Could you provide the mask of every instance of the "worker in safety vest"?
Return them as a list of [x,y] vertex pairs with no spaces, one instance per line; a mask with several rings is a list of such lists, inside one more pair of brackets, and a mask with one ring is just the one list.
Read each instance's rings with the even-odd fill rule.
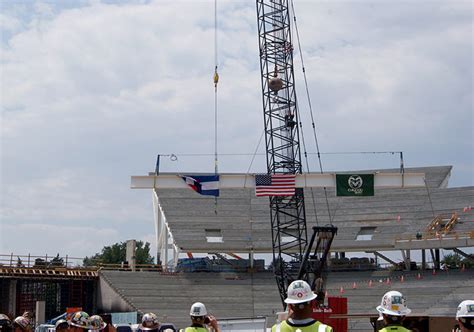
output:
[[[215,332],[220,332],[220,329],[218,325],[217,319],[213,316],[208,314],[207,310],[204,304],[200,302],[197,302],[192,305],[190,310],[190,314],[192,325],[184,330],[184,332],[209,332],[207,331],[212,330]],[[183,332],[181,329],[180,332]]]
[[332,332],[333,330],[331,326],[323,324],[312,317],[317,295],[313,293],[308,283],[302,280],[295,280],[289,286],[287,292],[287,297],[284,301],[288,306],[288,318],[285,320],[276,324],[272,328],[272,332]]
[[459,324],[451,331],[456,332],[469,332],[474,331],[474,300],[465,300],[460,303],[457,309],[456,318]]
[[376,307],[377,311],[382,314],[383,320],[386,326],[378,331],[380,332],[405,332],[412,331],[402,326],[402,323],[405,318],[411,311],[406,305],[406,299],[400,292],[396,291],[388,291],[383,297],[380,305]]

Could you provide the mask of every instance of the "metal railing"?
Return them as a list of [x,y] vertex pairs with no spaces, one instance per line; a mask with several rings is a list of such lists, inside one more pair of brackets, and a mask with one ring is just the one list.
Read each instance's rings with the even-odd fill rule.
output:
[[83,267],[82,264],[83,258],[71,257],[67,255],[62,257],[58,256],[38,256],[29,254],[27,255],[17,255],[12,253],[10,254],[0,254],[0,266],[5,267],[32,268],[79,268]]
[[474,230],[469,231],[465,231],[461,232],[452,231],[446,234],[442,233],[435,233],[427,232],[415,234],[403,234],[396,237],[395,240],[397,242],[415,241],[436,240],[449,240],[470,239],[474,239]]
[[[118,264],[113,264],[103,263],[99,260],[88,260],[93,264],[84,265],[84,258],[57,255],[55,256],[40,256],[28,254],[29,255],[19,255],[12,253],[8,254],[0,254],[0,267],[17,268],[51,269],[69,269],[100,270],[118,270],[131,271],[132,267],[125,262]],[[157,271],[162,272],[162,266],[159,264],[135,264],[135,270],[140,271]]]

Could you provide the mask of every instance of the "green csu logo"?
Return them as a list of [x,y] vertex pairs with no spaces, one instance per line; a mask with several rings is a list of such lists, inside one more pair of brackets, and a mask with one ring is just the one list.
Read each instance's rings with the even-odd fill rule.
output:
[[363,181],[360,175],[351,175],[348,179],[348,184],[349,188],[347,189],[349,192],[353,192],[355,194],[362,194],[363,192],[362,185],[363,187]]

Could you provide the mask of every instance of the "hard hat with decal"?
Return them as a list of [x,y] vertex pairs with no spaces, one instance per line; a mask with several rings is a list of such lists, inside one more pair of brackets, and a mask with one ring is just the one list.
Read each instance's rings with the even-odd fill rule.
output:
[[288,304],[295,304],[307,302],[314,300],[317,296],[311,289],[308,283],[303,280],[294,280],[289,286],[287,292],[287,298],[283,301]]
[[139,327],[140,330],[144,330],[147,331],[151,330],[155,330],[159,329],[159,322],[156,314],[152,313],[147,313],[143,315],[142,319],[142,323]]
[[82,311],[76,311],[71,317],[69,321],[69,324],[73,326],[85,329],[89,329],[90,323],[90,318],[88,314],[86,312]]
[[103,330],[106,326],[107,325],[103,320],[101,316],[97,315],[94,315],[90,317],[90,330],[97,331]]
[[19,316],[14,319],[14,325],[20,326],[19,327],[23,330],[31,330],[32,328],[31,322],[27,317],[23,316]]
[[405,316],[410,314],[411,310],[406,305],[406,300],[404,296],[400,292],[396,291],[390,291],[385,294],[382,298],[381,304],[376,308],[380,313],[388,315],[397,316]]
[[474,317],[474,300],[464,300],[466,301],[462,301],[458,306],[456,315],[456,319],[463,317]]
[[204,304],[200,302],[196,302],[191,306],[190,313],[191,316],[195,316],[197,317],[202,316],[206,316],[207,315],[207,311],[205,306]]
[[64,319],[60,319],[56,321],[55,325],[55,329],[57,329],[57,330],[61,328],[61,327],[65,328],[69,327],[69,326],[68,322]]

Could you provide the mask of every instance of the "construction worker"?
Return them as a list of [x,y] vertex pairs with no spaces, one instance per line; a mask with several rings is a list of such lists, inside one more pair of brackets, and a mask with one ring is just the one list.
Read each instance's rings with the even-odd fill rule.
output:
[[88,314],[86,312],[82,311],[77,311],[72,315],[68,321],[69,325],[69,331],[72,332],[84,332],[84,330],[88,330],[90,327],[90,318]]
[[98,315],[94,315],[90,317],[90,331],[102,331],[107,325],[104,321],[102,317]]
[[142,318],[142,322],[139,326],[139,330],[142,331],[151,331],[158,332],[160,327],[160,323],[159,322],[156,314],[152,313],[145,313]]
[[285,320],[276,324],[272,328],[272,332],[332,332],[333,330],[331,326],[323,324],[312,317],[313,311],[315,307],[317,295],[313,292],[307,282],[300,280],[295,280],[289,286],[287,292],[287,297],[284,301],[288,306],[288,318]]
[[24,316],[19,316],[15,318],[13,324],[13,331],[16,332],[31,332],[32,330],[32,325],[30,319]]
[[[220,329],[218,325],[217,319],[213,316],[208,314],[207,310],[204,304],[200,302],[197,302],[192,305],[190,310],[190,314],[192,325],[183,330],[186,332],[208,332],[208,328],[216,332],[220,332]],[[184,332],[181,329],[180,332]]]
[[58,332],[64,332],[68,330],[69,326],[68,321],[64,319],[60,319],[56,321],[55,326],[55,331]]
[[5,314],[0,314],[0,332],[11,332],[12,329],[11,322],[10,318]]
[[387,332],[391,331],[395,332],[406,332],[411,331],[402,326],[402,323],[405,318],[411,311],[406,305],[406,299],[400,292],[396,291],[389,291],[382,296],[381,304],[376,307],[377,311],[382,314],[383,319],[385,327],[379,330],[381,332]]
[[459,324],[451,331],[455,332],[470,332],[474,331],[474,300],[465,300],[460,303],[457,309],[456,318]]

